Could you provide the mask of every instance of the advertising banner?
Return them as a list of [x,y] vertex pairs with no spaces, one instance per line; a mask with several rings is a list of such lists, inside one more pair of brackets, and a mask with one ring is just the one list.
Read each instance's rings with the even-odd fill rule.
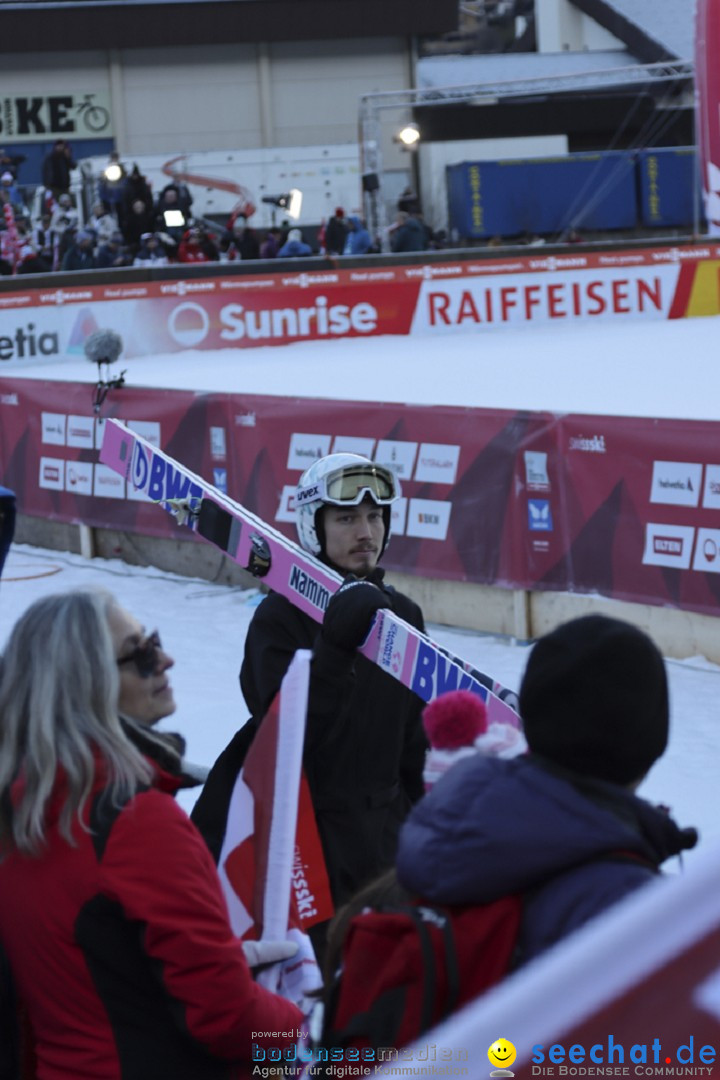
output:
[[113,136],[113,130],[110,95],[107,91],[83,92],[70,91],[52,95],[6,96],[0,98],[0,138],[4,144],[10,143],[35,142],[57,138],[67,138],[76,139]]
[[0,290],[0,371],[6,375],[37,358],[49,363],[83,356],[83,342],[95,330],[109,325],[122,335],[126,359],[170,354],[189,349],[212,350],[384,335],[437,334],[562,322],[661,319],[720,314],[720,246],[709,244],[684,247],[556,255],[540,253],[509,258],[368,269],[335,269],[259,275],[251,274],[70,286]]
[[0,482],[18,492],[18,511],[35,516],[199,542],[98,461],[104,416],[115,416],[282,531],[294,538],[294,491],[301,472],[316,458],[335,451],[355,451],[394,469],[402,484],[402,497],[393,507],[393,538],[384,561],[388,568],[430,577],[525,589],[583,592],[716,614],[720,597],[720,460],[717,423],[519,412],[439,406],[432,407],[132,389],[111,390],[99,416],[93,411],[93,385],[6,378],[0,378]]

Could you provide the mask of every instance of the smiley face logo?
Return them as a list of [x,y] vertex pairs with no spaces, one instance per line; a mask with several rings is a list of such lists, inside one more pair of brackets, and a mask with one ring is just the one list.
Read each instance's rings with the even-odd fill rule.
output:
[[[515,1046],[508,1040],[503,1038],[499,1038],[488,1048],[488,1058],[490,1063],[498,1069],[503,1071],[499,1075],[514,1075],[509,1072],[509,1068],[515,1061],[517,1054]],[[490,1075],[498,1075],[498,1073],[494,1073]]]

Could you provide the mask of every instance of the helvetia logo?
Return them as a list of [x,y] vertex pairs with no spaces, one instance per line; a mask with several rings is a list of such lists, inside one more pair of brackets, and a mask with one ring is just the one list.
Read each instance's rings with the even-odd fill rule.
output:
[[0,361],[11,361],[17,359],[33,358],[37,356],[58,356],[60,351],[58,334],[54,332],[36,333],[35,323],[28,323],[26,327],[17,327],[13,336],[0,336]]

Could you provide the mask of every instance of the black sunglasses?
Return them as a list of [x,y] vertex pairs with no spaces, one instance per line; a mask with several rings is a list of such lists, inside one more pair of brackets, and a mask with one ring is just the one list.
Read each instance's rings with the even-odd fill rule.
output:
[[158,654],[162,647],[158,632],[154,631],[143,641],[136,646],[130,654],[117,660],[118,667],[132,661],[135,665],[138,675],[142,678],[148,678],[157,670],[158,662]]

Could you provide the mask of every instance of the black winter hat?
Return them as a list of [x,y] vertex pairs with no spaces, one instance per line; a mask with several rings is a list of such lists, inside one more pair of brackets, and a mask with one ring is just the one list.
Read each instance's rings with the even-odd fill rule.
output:
[[569,621],[539,640],[531,652],[520,689],[519,701],[529,750],[575,772],[624,785],[638,781],[667,748],[669,715],[667,680],[663,658],[653,641],[642,631],[628,623],[601,615],[593,615]]

